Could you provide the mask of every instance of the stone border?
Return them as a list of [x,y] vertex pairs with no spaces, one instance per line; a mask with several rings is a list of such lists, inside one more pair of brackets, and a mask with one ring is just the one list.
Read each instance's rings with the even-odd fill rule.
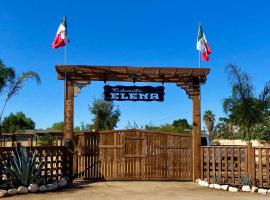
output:
[[62,179],[58,182],[56,182],[49,184],[39,186],[36,184],[30,184],[28,188],[24,186],[21,186],[16,189],[17,188],[14,188],[6,190],[0,190],[0,198],[3,197],[9,196],[13,196],[19,194],[36,193],[42,193],[52,191],[56,191],[56,190],[64,187],[68,185],[68,183],[67,178],[63,177],[65,178],[60,178]]
[[199,185],[203,187],[207,187],[209,188],[222,190],[232,192],[238,192],[242,191],[243,192],[247,192],[263,194],[265,195],[269,193],[270,195],[270,189],[260,188],[253,186],[245,185],[241,187],[241,191],[238,187],[234,187],[229,185],[224,185],[208,183],[208,182],[197,178],[196,183]]

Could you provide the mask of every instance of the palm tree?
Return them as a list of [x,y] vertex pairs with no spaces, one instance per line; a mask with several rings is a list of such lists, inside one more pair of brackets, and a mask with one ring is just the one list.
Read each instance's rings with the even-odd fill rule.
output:
[[15,72],[13,68],[9,67],[6,66],[2,61],[1,59],[0,61],[0,94],[4,92],[3,91],[9,84],[10,86],[10,84],[15,77]]
[[224,99],[223,108],[226,114],[229,114],[229,119],[236,125],[240,127],[240,130],[243,134],[243,139],[251,140],[251,131],[252,127],[258,123],[264,122],[268,120],[270,104],[270,82],[267,82],[264,87],[263,90],[258,97],[255,96],[254,91],[254,87],[250,77],[247,73],[242,71],[238,66],[231,64],[226,67],[228,74],[229,80],[232,87],[232,95],[228,98]]
[[204,112],[203,119],[207,128],[209,134],[212,138],[212,132],[214,128],[215,116],[211,110],[208,110]]
[[6,88],[7,88],[7,92],[6,95],[2,109],[0,113],[0,134],[2,133],[1,130],[1,122],[4,111],[9,100],[17,94],[22,89],[25,82],[30,79],[35,79],[38,85],[41,81],[39,76],[36,72],[32,71],[28,71],[23,73],[16,77],[15,74],[14,70],[13,72],[11,72],[7,73],[7,77],[4,77],[3,80],[4,80],[3,83],[2,91]]

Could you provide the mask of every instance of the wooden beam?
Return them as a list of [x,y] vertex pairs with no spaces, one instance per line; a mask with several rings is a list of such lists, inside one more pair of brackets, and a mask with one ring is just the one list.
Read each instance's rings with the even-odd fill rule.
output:
[[[191,80],[191,78],[199,79],[200,82],[205,82],[206,77],[210,70],[207,68],[187,68],[165,67],[142,67],[120,66],[95,66],[73,65],[56,65],[56,69],[58,73],[58,79],[64,80],[65,74],[73,80],[85,80],[104,81],[104,74],[110,75],[106,81],[123,81],[123,79],[127,80],[130,75],[136,75],[141,78],[144,82],[160,82],[154,79],[159,79],[164,77],[164,82],[179,82],[183,80],[186,82],[186,80]],[[143,82],[138,80],[137,82]]]
[[192,146],[193,146],[192,150],[193,154],[193,180],[195,181],[196,179],[201,178],[201,108],[200,95],[197,95],[192,97],[193,105],[193,133],[192,131],[193,137]]

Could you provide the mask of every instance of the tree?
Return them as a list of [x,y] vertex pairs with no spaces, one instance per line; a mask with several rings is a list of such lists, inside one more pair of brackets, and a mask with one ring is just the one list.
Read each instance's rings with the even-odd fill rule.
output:
[[92,130],[93,128],[91,127],[93,126],[87,123],[81,122],[79,129],[82,131]]
[[230,97],[225,99],[223,103],[223,108],[226,114],[229,114],[229,118],[233,124],[239,127],[242,134],[242,139],[246,139],[246,140],[250,141],[252,137],[252,127],[259,123],[264,123],[269,121],[270,96],[270,82],[266,83],[261,93],[256,97],[254,93],[254,87],[250,77],[247,73],[242,71],[238,66],[230,64],[226,69],[232,89],[232,93]]
[[53,124],[51,127],[50,129],[49,127],[49,130],[60,131],[62,131],[63,133],[64,129],[64,122],[63,121],[54,123]]
[[192,127],[188,122],[186,119],[177,119],[179,120],[174,120],[172,125],[176,127],[179,132],[184,132],[189,131],[193,128]]
[[120,115],[120,110],[114,106],[113,102],[109,102],[105,101],[102,99],[94,99],[92,106],[89,106],[89,109],[92,115],[94,115],[93,122],[93,129],[98,131],[101,130],[113,130],[116,126],[117,122],[119,121]]
[[230,119],[225,117],[220,117],[217,124],[214,129],[215,135],[216,137],[224,139],[233,139],[237,138],[237,134],[236,136],[235,133],[234,127]]
[[178,120],[174,120],[172,124],[169,123],[163,124],[159,126],[152,125],[151,123],[147,125],[145,125],[145,129],[148,130],[153,130],[158,131],[169,132],[182,133],[191,132],[192,126],[188,124],[187,120],[185,119],[180,119]]
[[39,76],[36,72],[32,71],[27,71],[17,76],[13,68],[9,67],[8,67],[1,62],[3,61],[0,61],[0,73],[1,71],[0,80],[0,92],[2,96],[5,93],[4,101],[2,109],[0,113],[0,135],[2,131],[1,127],[3,126],[1,124],[4,111],[9,100],[17,94],[22,89],[25,82],[30,79],[35,79],[38,85],[41,81]]
[[9,116],[5,117],[2,123],[2,127],[4,132],[9,133],[23,132],[24,130],[31,129],[35,129],[35,122],[30,118],[26,117],[26,115],[22,112],[17,112],[15,116],[12,112]]
[[209,134],[212,138],[212,133],[214,128],[215,116],[211,110],[208,110],[204,112],[203,119],[208,131]]

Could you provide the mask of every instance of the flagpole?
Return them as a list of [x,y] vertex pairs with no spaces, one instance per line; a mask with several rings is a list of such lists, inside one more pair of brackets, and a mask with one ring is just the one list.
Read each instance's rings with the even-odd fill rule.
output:
[[[201,53],[202,52],[198,51],[198,68],[201,68]],[[201,26],[201,22],[199,20],[198,25],[199,28]],[[199,33],[198,34],[199,36]]]
[[199,50],[198,55],[198,67],[201,68],[201,52]]
[[64,64],[67,64],[67,45],[65,45],[64,48]]

